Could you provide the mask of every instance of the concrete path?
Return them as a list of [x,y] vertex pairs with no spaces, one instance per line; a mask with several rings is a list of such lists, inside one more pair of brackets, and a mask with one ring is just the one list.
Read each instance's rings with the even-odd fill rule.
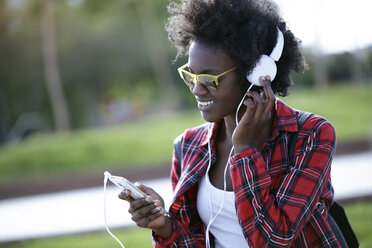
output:
[[[104,230],[103,213],[103,187],[91,188],[36,196],[24,197],[0,201],[0,243],[5,242],[61,235],[100,230]],[[370,177],[372,174],[372,150],[370,152],[352,155],[337,156],[334,160],[331,174],[334,188],[335,188],[335,198],[339,200],[368,196],[372,196],[372,181]],[[106,204],[107,212],[107,222],[110,229],[134,226],[127,211],[128,207],[128,203],[117,198],[117,194],[121,191],[110,183],[107,189],[107,200]],[[162,195],[168,208],[172,197],[171,187],[169,179],[160,179],[158,180],[144,181],[143,183],[153,188]]]

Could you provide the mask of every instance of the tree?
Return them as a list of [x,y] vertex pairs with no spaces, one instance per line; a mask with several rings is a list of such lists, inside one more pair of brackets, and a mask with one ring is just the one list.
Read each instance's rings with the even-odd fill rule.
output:
[[69,129],[69,116],[67,108],[66,102],[61,84],[60,76],[58,67],[56,47],[54,16],[54,9],[52,0],[43,0],[41,24],[42,38],[43,57],[44,61],[45,79],[46,86],[51,104],[52,106],[55,125],[57,131],[64,131]]
[[157,25],[157,19],[154,13],[152,6],[147,6],[152,2],[144,1],[136,1],[135,6],[138,14],[141,27],[145,40],[150,62],[152,66],[153,71],[157,85],[157,88],[159,92],[159,96],[163,96],[164,103],[168,104],[170,100],[173,104],[173,106],[177,104],[179,97],[177,97],[177,92],[174,86],[173,81],[172,74],[170,70],[167,52],[160,36],[160,29]]
[[327,73],[330,80],[331,81],[350,81],[353,79],[354,75],[354,63],[358,63],[353,54],[349,52],[345,52],[340,54],[330,55],[329,58],[329,62],[327,66]]

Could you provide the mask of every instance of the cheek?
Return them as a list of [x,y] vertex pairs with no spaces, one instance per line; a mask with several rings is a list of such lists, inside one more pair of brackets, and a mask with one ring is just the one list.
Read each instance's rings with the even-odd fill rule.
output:
[[237,102],[239,103],[245,92],[241,88],[238,84],[238,79],[236,74],[232,74],[227,80],[228,83],[224,84],[221,90],[222,90],[223,94],[224,95],[226,99],[228,99],[233,102]]
[[231,114],[235,112],[242,98],[244,93],[242,91],[238,90],[229,90],[231,91],[227,91],[223,96],[222,95],[219,102],[222,106],[221,109],[223,109],[224,114],[227,115]]
[[232,104],[235,103],[239,103],[244,94],[244,92],[239,86],[235,80],[228,85],[225,86],[228,86],[224,88],[222,92],[223,92],[224,98],[229,100]]

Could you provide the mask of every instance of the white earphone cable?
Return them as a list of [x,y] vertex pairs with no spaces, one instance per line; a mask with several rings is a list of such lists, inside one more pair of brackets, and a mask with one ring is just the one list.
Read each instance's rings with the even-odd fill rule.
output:
[[121,242],[109,229],[107,225],[106,212],[106,187],[108,179],[108,178],[105,174],[104,181],[104,207],[103,205],[104,209],[104,224],[107,231],[121,246],[123,248],[125,248],[123,244]]
[[236,112],[235,120],[236,122],[236,126],[237,126],[239,122],[238,119],[238,113],[245,99],[247,93],[250,92],[251,88],[255,85],[253,84],[251,84],[246,92],[243,97],[239,104],[237,109]]

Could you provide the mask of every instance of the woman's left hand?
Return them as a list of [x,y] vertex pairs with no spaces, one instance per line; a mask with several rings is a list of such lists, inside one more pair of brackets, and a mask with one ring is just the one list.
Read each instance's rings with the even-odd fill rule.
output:
[[259,78],[264,90],[264,95],[261,95],[257,92],[248,92],[247,94],[248,98],[243,102],[246,107],[246,110],[241,119],[232,136],[232,140],[234,147],[235,153],[239,153],[250,148],[260,149],[271,133],[273,117],[273,109],[275,102],[275,95],[270,85],[271,81],[269,76]]

